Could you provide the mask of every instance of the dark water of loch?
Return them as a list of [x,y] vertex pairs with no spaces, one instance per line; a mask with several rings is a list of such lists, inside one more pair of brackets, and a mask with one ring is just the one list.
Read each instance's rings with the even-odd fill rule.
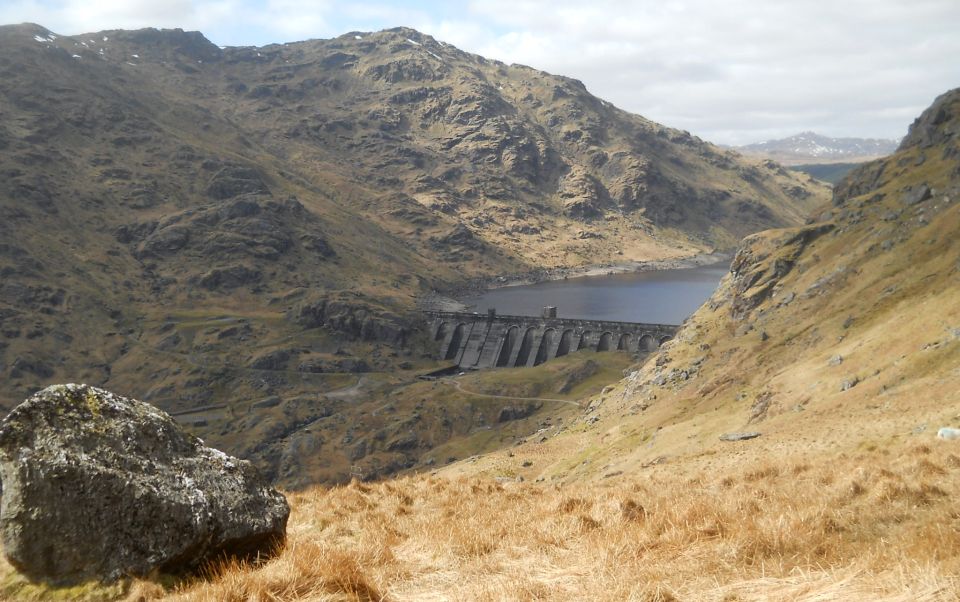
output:
[[714,291],[723,275],[728,271],[729,263],[724,263],[692,268],[625,273],[612,275],[581,277],[533,284],[492,289],[478,296],[461,299],[472,311],[483,312],[493,306],[499,314],[540,316],[543,306],[557,306],[557,317],[667,324],[679,324],[693,313]]

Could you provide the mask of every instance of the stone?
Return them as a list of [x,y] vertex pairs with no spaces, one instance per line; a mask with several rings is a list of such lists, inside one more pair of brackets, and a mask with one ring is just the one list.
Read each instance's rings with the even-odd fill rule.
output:
[[189,230],[181,226],[173,226],[157,230],[147,238],[140,246],[136,254],[140,258],[169,256],[174,254],[187,245],[190,238],[190,234]]
[[737,441],[747,440],[759,437],[762,434],[758,432],[736,432],[732,433],[727,433],[720,435],[719,439],[722,441],[726,441],[730,442]]
[[29,373],[39,378],[44,379],[51,378],[54,374],[54,369],[42,360],[25,357],[18,357],[13,361],[9,375],[12,378],[18,378],[23,376],[23,373]]
[[282,401],[281,397],[277,396],[271,396],[252,403],[250,407],[253,409],[264,409],[279,406]]
[[948,440],[960,440],[960,429],[948,427],[943,427],[938,430],[937,437],[941,439]]
[[913,205],[929,199],[932,195],[931,189],[925,184],[921,184],[910,188],[902,195],[902,203],[906,205]]
[[850,378],[843,381],[840,386],[840,391],[843,392],[847,391],[855,387],[860,381],[859,377],[855,376]]
[[368,451],[367,440],[361,439],[350,448],[347,451],[347,456],[349,460],[354,461],[360,460],[367,455]]
[[284,541],[289,507],[283,495],[271,488],[250,463],[223,454],[183,431],[169,415],[146,403],[83,384],[53,385],[31,396],[0,423],[0,475],[4,487],[0,509],[0,534],[5,554],[13,566],[30,578],[64,585],[95,579],[108,582],[127,575],[145,575],[155,570],[175,574],[197,570],[206,560],[223,555],[244,558],[264,557],[276,552]]

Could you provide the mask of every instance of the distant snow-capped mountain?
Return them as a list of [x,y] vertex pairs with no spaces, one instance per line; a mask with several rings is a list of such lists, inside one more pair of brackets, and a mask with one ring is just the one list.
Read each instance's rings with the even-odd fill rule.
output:
[[803,132],[796,135],[781,139],[746,145],[734,148],[743,154],[768,157],[787,164],[808,163],[827,163],[840,161],[849,162],[861,161],[889,155],[896,150],[899,141],[889,139],[833,138],[810,132]]

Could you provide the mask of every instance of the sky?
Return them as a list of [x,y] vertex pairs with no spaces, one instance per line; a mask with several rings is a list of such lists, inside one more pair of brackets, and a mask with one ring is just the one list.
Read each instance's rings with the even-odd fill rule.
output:
[[809,131],[836,137],[899,138],[937,95],[960,85],[960,0],[481,0],[477,1],[221,0],[0,0],[0,24],[34,22],[66,36],[108,29],[152,27],[199,30],[217,45],[261,45],[333,37],[351,31],[372,31],[405,25],[471,52],[509,63],[519,63],[581,80],[592,93],[624,109],[720,144],[747,144]]

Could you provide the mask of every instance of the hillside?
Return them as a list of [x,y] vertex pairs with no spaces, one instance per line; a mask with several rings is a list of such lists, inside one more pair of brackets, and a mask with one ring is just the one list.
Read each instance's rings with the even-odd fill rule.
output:
[[[960,225],[960,136],[960,90],[944,94],[915,122],[895,155],[860,167],[836,187],[833,202],[803,227],[764,232],[747,238],[738,250],[728,275],[712,298],[686,322],[677,337],[651,361],[608,393],[595,411],[605,420],[628,422],[608,433],[609,452],[626,445],[611,469],[664,457],[695,455],[711,465],[741,461],[721,449],[750,449],[749,455],[769,453],[826,453],[868,449],[880,453],[889,446],[930,440],[940,426],[958,426],[957,371],[953,369],[960,349],[960,249],[954,233]],[[735,431],[761,431],[763,436],[749,443],[731,446],[716,440],[721,433]],[[631,438],[652,436],[657,431],[653,446],[630,445]]]
[[806,164],[857,163],[889,155],[897,149],[898,143],[895,139],[835,138],[822,135],[812,132],[803,132],[790,137],[740,146],[732,148],[744,155],[771,159],[790,166]]
[[0,294],[0,407],[8,408],[46,382],[81,381],[111,387],[173,411],[334,388],[343,383],[326,375],[358,368],[385,371],[424,364],[412,312],[418,295],[484,276],[519,273],[547,267],[684,256],[732,244],[749,231],[798,223],[824,195],[822,187],[771,164],[751,164],[698,139],[617,109],[590,94],[575,80],[484,59],[405,28],[260,48],[218,48],[198,33],[169,30],[110,31],[67,38],[34,25],[0,27],[0,170],[0,268],[4,276]]
[[[663,492],[687,482],[697,494],[717,500],[718,508],[692,520],[715,537],[716,552],[734,545],[733,564],[744,562],[742,532],[725,522],[748,520],[769,539],[752,543],[765,549],[767,567],[778,566],[748,599],[814,599],[819,586],[852,599],[879,599],[899,591],[915,591],[915,599],[955,600],[959,541],[952,501],[960,491],[960,447],[936,437],[940,427],[960,427],[960,248],[955,234],[960,226],[960,89],[943,94],[914,124],[895,155],[860,167],[836,188],[833,201],[805,226],[759,233],[745,239],[717,292],[651,360],[624,380],[593,398],[586,414],[535,445],[521,446],[446,470],[447,475],[514,475],[548,483],[601,482],[620,492],[615,480],[657,483]],[[877,591],[859,589],[888,580],[903,570],[915,576]],[[697,562],[663,558],[672,573]],[[668,503],[677,494],[653,494],[654,504]],[[912,588],[944,579],[922,595]],[[723,441],[721,435],[754,435],[742,441]],[[828,579],[819,570],[830,565],[840,576]],[[783,537],[807,542],[794,550]],[[789,575],[807,571],[806,577],[795,582]],[[887,549],[899,550],[902,556],[889,557]],[[750,518],[738,515],[753,507]],[[837,557],[837,547],[851,546]]]

